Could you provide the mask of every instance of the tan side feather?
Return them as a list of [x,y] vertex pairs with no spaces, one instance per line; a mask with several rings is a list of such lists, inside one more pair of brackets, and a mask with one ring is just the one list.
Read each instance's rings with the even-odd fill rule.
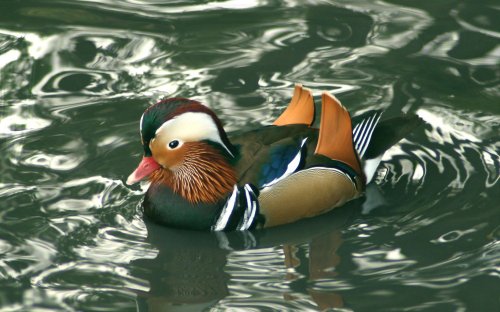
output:
[[344,174],[328,168],[310,168],[296,173],[267,189],[262,190],[259,199],[261,212],[265,217],[266,222],[264,227],[269,227],[293,222],[306,217],[310,217],[318,215],[328,211],[335,207],[339,206],[359,195],[358,189],[354,183]]

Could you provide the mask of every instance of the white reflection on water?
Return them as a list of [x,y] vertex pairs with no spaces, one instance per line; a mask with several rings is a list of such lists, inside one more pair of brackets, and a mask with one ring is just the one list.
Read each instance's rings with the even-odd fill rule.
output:
[[[87,291],[95,292],[109,290],[121,291],[133,295],[131,289],[143,291],[147,291],[149,288],[146,281],[131,276],[126,268],[113,264],[105,264],[86,261],[80,261],[76,262],[71,262],[60,264],[52,268],[45,270],[41,273],[31,278],[31,284],[44,288],[53,288],[52,293],[62,301],[67,298],[72,291],[74,295],[81,293],[83,294]],[[86,287],[82,289],[78,289],[71,291],[71,288],[65,287],[65,283],[60,280],[58,276],[66,275],[70,276],[75,273],[75,278],[86,275],[91,276],[96,274],[114,276],[110,279],[108,284],[102,284],[99,280],[89,279],[94,280],[97,284],[92,286],[92,290]],[[120,284],[116,285],[113,280],[120,280]]]
[[[387,164],[379,170],[376,181],[380,184],[387,178],[388,171],[399,172],[390,178],[390,183],[394,185],[406,179],[408,184],[417,184],[415,192],[420,191],[426,186],[424,182],[432,172],[440,173],[442,181],[448,181],[447,187],[443,188],[440,196],[452,197],[467,187],[467,182],[483,167],[487,174],[487,178],[484,183],[487,188],[493,186],[500,178],[500,156],[496,150],[494,142],[488,144],[490,138],[495,136],[496,116],[473,116],[469,113],[444,107],[436,106],[418,109],[417,114],[426,122],[425,133],[429,140],[437,145],[427,147],[423,146],[408,152],[404,145],[413,146],[415,143],[405,139],[385,153],[383,159]],[[479,169],[476,164],[479,159],[484,166]],[[433,181],[427,180],[427,184]]]
[[27,42],[28,42],[28,51],[29,55],[35,59],[39,59],[46,55],[51,50],[51,46],[58,40],[58,36],[54,35],[44,36],[43,37],[35,33],[31,32],[26,32],[14,31],[7,29],[0,29],[0,34],[3,34],[17,38],[21,38]]
[[500,57],[500,45],[493,48],[484,55],[479,57],[464,59],[458,59],[449,55],[451,50],[457,46],[460,42],[459,32],[449,32],[440,35],[430,42],[425,45],[417,55],[426,55],[449,60],[450,59],[460,63],[466,63],[473,66],[496,66]]
[[[489,18],[489,16],[485,15],[476,15],[471,18],[463,18],[462,16],[464,11],[467,12],[467,6],[462,4],[460,9],[455,9],[450,11],[450,15],[464,28],[474,32],[478,32],[495,38],[500,38],[500,32],[490,29],[494,28],[495,22],[494,20]],[[490,9],[489,13],[492,13],[492,16],[497,16],[494,14],[498,14],[498,6],[496,7],[493,6],[488,9]]]
[[1,111],[0,116],[0,138],[11,137],[31,132],[40,130],[47,127],[51,124],[51,121],[46,119],[41,118],[35,115],[34,111],[35,101],[31,100],[23,100],[11,103],[6,108],[0,106]]
[[87,157],[84,155],[57,155],[43,154],[39,154],[27,158],[22,162],[27,165],[34,166],[49,168],[52,170],[61,171],[66,171],[74,169],[79,166],[79,164]]
[[0,120],[0,137],[9,137],[15,135],[22,134],[42,129],[50,125],[51,122],[45,119],[35,117],[31,116],[27,116],[21,117],[18,112],[7,116],[3,116]]
[[158,251],[150,243],[146,242],[147,232],[143,220],[138,216],[130,220],[126,220],[122,215],[116,215],[115,220],[119,226],[107,227],[100,228],[93,242],[93,246],[80,246],[74,249],[82,259],[87,259],[91,261],[102,262],[112,262],[118,264],[127,264],[136,259],[153,259],[157,257]]
[[357,265],[356,274],[367,276],[370,275],[380,276],[378,275],[389,275],[394,273],[403,271],[407,268],[417,263],[417,261],[412,259],[408,259],[399,249],[385,250],[385,247],[381,247],[383,248],[353,253],[352,261]]
[[437,244],[443,243],[446,243],[458,240],[462,238],[465,235],[476,232],[478,230],[476,229],[468,229],[466,230],[454,230],[446,233],[442,235],[438,238],[434,240],[430,241]]
[[437,112],[422,108],[417,112],[419,116],[429,124],[433,126],[433,132],[428,134],[434,140],[440,144],[454,144],[455,140],[458,139],[476,143],[481,142],[481,138],[479,137],[481,134],[481,129],[484,132],[492,131],[483,125],[473,124],[472,122],[468,122],[463,118],[460,117],[464,115],[464,113],[448,112],[445,110],[441,109]]
[[6,66],[8,64],[15,61],[20,57],[21,53],[19,50],[10,50],[0,55],[0,68],[2,68]]
[[427,27],[433,23],[432,17],[425,11],[382,1],[372,2],[374,1],[359,1],[355,2],[347,0],[330,1],[334,4],[354,11],[362,12],[374,19],[374,25],[368,38],[368,45],[364,48],[370,48],[370,43],[376,46],[385,47],[391,49],[395,49],[403,47],[418,37]]
[[[126,0],[121,3],[120,9],[126,8],[127,11],[132,10],[138,10],[148,15],[152,14],[156,15],[159,13],[183,13],[225,9],[229,10],[230,9],[237,10],[248,9],[259,6],[265,5],[268,1],[258,0],[237,0],[213,1],[202,4],[184,5],[180,5],[170,4],[164,1],[146,0]],[[108,4],[117,9],[117,7],[113,6],[114,1],[110,0],[83,0],[80,2],[86,2],[95,3],[99,5],[104,5]]]

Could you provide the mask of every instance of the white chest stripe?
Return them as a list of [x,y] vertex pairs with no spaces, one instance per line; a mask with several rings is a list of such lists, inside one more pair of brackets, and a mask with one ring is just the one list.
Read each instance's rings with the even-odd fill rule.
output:
[[256,211],[257,209],[257,202],[253,199],[255,196],[254,192],[248,184],[247,183],[244,187],[245,194],[247,205],[243,218],[239,225],[238,224],[237,230],[248,230],[252,224],[254,220]]
[[230,197],[223,208],[223,209],[215,225],[213,227],[212,225],[212,230],[216,231],[220,231],[224,230],[235,207],[237,203],[236,202],[238,198],[238,194],[239,192],[237,186],[235,185],[232,193]]
[[[252,189],[247,183],[243,188],[238,188],[236,184],[231,195],[227,201],[215,223],[211,229],[214,231],[220,231],[233,230],[244,231],[249,229],[253,224],[258,213],[258,200],[256,195]],[[236,217],[239,221],[235,228],[228,229],[228,224],[236,222]],[[244,204],[241,200],[245,200]]]

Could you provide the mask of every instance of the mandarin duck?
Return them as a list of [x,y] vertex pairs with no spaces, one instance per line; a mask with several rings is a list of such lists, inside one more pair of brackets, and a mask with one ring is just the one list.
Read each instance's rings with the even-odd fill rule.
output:
[[297,84],[290,103],[272,125],[249,131],[228,136],[219,119],[212,110],[196,101],[184,98],[170,98],[164,99],[146,109],[140,120],[140,132],[144,153],[141,162],[126,182],[130,185],[145,179],[151,183],[143,200],[144,216],[156,222],[168,226],[187,229],[220,231],[243,230],[271,227],[322,214],[362,195],[366,185],[372,178],[384,152],[418,125],[420,119],[415,116],[399,117],[380,122],[382,111],[378,110],[365,113],[352,119],[349,113],[336,97],[327,92],[322,92],[321,119],[318,129],[312,126],[315,116],[315,106],[312,91]]

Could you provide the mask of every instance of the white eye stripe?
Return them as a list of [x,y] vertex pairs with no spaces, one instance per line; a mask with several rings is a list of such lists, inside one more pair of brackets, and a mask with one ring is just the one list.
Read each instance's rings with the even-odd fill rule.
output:
[[167,121],[160,126],[156,131],[156,136],[161,136],[169,143],[174,140],[178,140],[184,142],[196,142],[204,140],[209,140],[220,144],[232,155],[228,147],[225,145],[220,136],[218,127],[210,115],[199,112],[186,112]]

